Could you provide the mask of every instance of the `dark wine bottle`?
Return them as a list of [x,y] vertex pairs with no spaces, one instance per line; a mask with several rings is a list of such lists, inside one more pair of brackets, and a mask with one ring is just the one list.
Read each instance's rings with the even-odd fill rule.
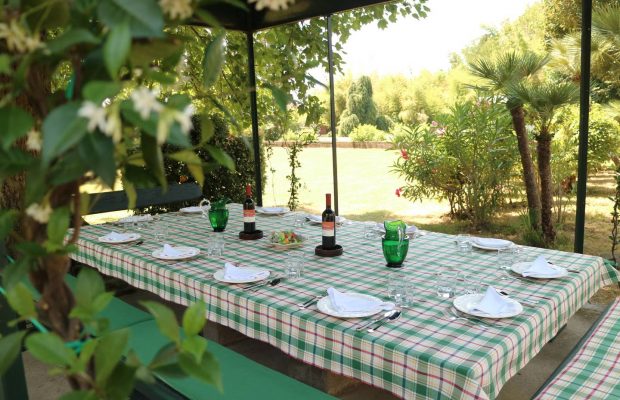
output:
[[334,249],[336,245],[336,216],[334,212],[331,208],[331,194],[327,193],[326,196],[326,208],[322,214],[322,249],[327,250]]
[[251,185],[250,187],[249,183],[246,187],[246,198],[243,204],[243,211],[244,233],[252,233],[256,230],[255,217],[255,205],[252,199]]

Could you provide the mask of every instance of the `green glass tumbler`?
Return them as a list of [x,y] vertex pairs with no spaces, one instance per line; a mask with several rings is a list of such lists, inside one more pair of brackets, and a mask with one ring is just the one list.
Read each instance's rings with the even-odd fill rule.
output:
[[228,221],[229,215],[229,211],[226,209],[209,209],[208,214],[209,220],[212,227],[215,232],[221,232],[225,230]]
[[401,267],[407,255],[409,247],[409,239],[410,238],[406,237],[401,240],[395,240],[383,237],[382,240],[382,246],[383,254],[387,263],[387,266],[391,268],[397,268]]
[[389,240],[394,240],[398,241],[401,237],[405,236],[407,226],[403,221],[399,220],[392,221],[384,221],[385,234],[385,238]]

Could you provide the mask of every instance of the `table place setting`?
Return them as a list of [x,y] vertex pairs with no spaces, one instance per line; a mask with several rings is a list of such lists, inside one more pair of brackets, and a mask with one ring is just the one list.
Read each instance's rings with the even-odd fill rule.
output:
[[495,319],[508,318],[516,316],[523,312],[523,307],[519,302],[507,296],[500,294],[493,286],[489,286],[484,294],[466,294],[455,298],[453,302],[454,307],[460,312],[478,317]]
[[544,279],[552,279],[566,277],[568,273],[567,269],[555,265],[550,263],[541,255],[536,258],[533,262],[518,262],[511,265],[511,271],[522,276],[527,278]]
[[[308,222],[312,224],[322,224],[322,215],[309,214],[305,216],[305,217]],[[336,224],[342,224],[349,221],[345,218],[340,216],[336,216]]]
[[117,220],[117,223],[124,224],[137,223],[150,222],[154,220],[153,216],[149,214],[144,214],[146,215],[134,215],[121,218]]
[[361,293],[347,292],[342,292],[332,287],[327,289],[327,295],[318,300],[317,307],[319,311],[325,314],[339,318],[360,318],[372,316],[381,312],[393,310],[396,306],[393,302],[386,302],[377,297]]
[[216,271],[213,275],[214,279],[220,282],[237,284],[242,283],[251,283],[266,280],[272,273],[267,269],[255,267],[242,267],[226,261],[223,268]]
[[502,239],[490,238],[473,237],[471,240],[471,245],[479,249],[486,250],[496,251],[500,249],[508,248],[515,245],[512,241]]
[[154,250],[151,255],[156,258],[169,261],[172,260],[183,260],[191,258],[196,256],[200,253],[200,249],[194,247],[182,246],[172,246],[166,243],[164,243],[162,247]]
[[291,210],[287,207],[282,207],[273,206],[269,207],[256,207],[256,210],[255,208],[257,214],[261,214],[267,216],[277,216],[287,214]]
[[120,233],[113,231],[109,231],[106,235],[98,237],[97,240],[102,243],[111,244],[121,244],[128,243],[136,241],[141,238],[141,235],[137,233],[133,233],[129,232],[125,233]]

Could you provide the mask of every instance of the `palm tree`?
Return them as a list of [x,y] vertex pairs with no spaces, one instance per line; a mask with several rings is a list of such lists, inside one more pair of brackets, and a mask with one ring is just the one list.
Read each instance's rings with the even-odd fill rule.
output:
[[579,88],[571,82],[544,82],[546,83],[526,84],[522,83],[511,86],[509,90],[512,96],[527,104],[532,111],[538,132],[535,137],[537,144],[537,158],[541,195],[541,218],[543,238],[548,246],[555,241],[555,232],[552,219],[553,194],[552,190],[551,157],[551,143],[553,136],[553,123],[555,115],[560,108],[566,105],[577,102],[579,95]]
[[531,227],[538,232],[541,212],[541,202],[533,163],[529,146],[529,141],[525,121],[525,115],[522,100],[511,95],[509,88],[514,85],[519,83],[532,76],[546,64],[548,58],[529,52],[521,54],[512,51],[500,55],[495,61],[480,59],[470,64],[469,69],[472,74],[487,81],[489,89],[505,98],[506,106],[511,114],[513,126],[517,139],[521,162]]

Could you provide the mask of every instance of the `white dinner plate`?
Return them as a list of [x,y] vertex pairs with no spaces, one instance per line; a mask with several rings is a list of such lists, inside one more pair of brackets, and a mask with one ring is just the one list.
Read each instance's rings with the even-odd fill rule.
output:
[[199,206],[192,206],[190,207],[185,207],[178,210],[182,213],[189,214],[202,214],[204,210],[206,212],[210,208],[206,207],[203,211],[203,208]]
[[144,214],[146,215],[135,215],[129,216],[122,218],[117,221],[119,223],[132,223],[149,222],[153,220],[153,216],[149,214]]
[[[547,275],[547,274],[529,274],[526,276],[532,278],[545,279],[551,279],[564,277],[568,275],[568,271],[564,268],[553,265],[549,266],[556,271],[556,273]],[[533,263],[531,262],[520,262],[512,265],[511,268],[512,271],[520,275]]]
[[[322,216],[320,215],[307,215],[306,218],[310,223],[315,224],[321,224],[322,222]],[[338,215],[336,218],[336,223],[339,224],[343,223],[347,219]]]
[[520,314],[523,310],[522,305],[516,300],[509,298],[504,299],[516,305],[509,311],[496,314],[490,314],[480,311],[474,309],[480,302],[484,298],[484,294],[466,294],[455,298],[453,302],[454,307],[461,312],[479,317],[488,318],[506,318],[513,317]]
[[323,313],[332,316],[340,318],[358,318],[371,316],[383,311],[384,311],[383,305],[384,303],[382,300],[376,297],[369,295],[357,293],[344,293],[349,296],[354,296],[365,299],[377,301],[378,303],[377,308],[365,311],[355,312],[340,312],[334,309],[331,302],[329,296],[325,296],[318,301],[317,306],[318,310]]
[[266,270],[262,268],[252,267],[244,267],[245,270],[257,272],[257,275],[253,278],[244,279],[240,280],[234,279],[226,279],[224,276],[224,270],[220,269],[213,274],[213,277],[218,281],[226,283],[248,283],[257,282],[266,279],[270,276],[270,271]]
[[490,245],[484,242],[479,241],[479,238],[472,238],[471,242],[473,247],[485,250],[489,250],[498,251],[496,250],[507,248],[514,245],[514,243],[510,241],[501,239],[483,239],[486,241],[491,241],[497,243],[497,244]]
[[286,207],[256,207],[256,212],[260,214],[271,215],[279,215],[289,213],[290,209]]
[[137,233],[123,233],[118,235],[123,237],[118,239],[119,240],[114,240],[110,239],[107,235],[99,237],[98,241],[102,243],[113,244],[120,244],[135,241],[141,238],[141,235]]
[[176,256],[171,256],[163,254],[163,248],[156,249],[152,252],[152,256],[159,259],[168,260],[181,260],[190,258],[194,257],[200,253],[200,249],[192,247],[180,247],[174,247],[174,249],[182,253]]

